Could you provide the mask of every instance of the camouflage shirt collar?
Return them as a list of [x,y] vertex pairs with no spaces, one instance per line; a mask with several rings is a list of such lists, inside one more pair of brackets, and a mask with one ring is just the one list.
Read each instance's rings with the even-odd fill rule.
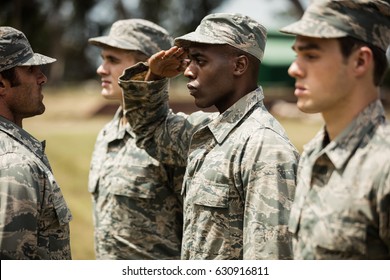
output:
[[44,153],[45,147],[45,141],[41,142],[34,137],[26,131],[12,122],[8,120],[1,116],[0,117],[0,131],[2,131],[8,135],[12,138],[17,142],[24,146],[37,156],[40,160],[44,162],[46,166],[50,168],[50,166]]
[[128,123],[127,122],[125,126],[120,126],[121,119],[123,115],[123,110],[121,106],[117,109],[117,110],[113,118],[105,128],[105,138],[107,142],[111,142],[116,140],[119,139],[123,139],[125,135],[126,132],[130,134],[135,139],[135,135],[131,128],[130,124]]
[[327,154],[327,155],[337,169],[341,169],[355,151],[358,145],[368,137],[370,131],[385,121],[385,112],[382,103],[378,100],[373,102],[362,111],[343,132],[332,141],[322,150],[322,147],[324,139],[327,135],[325,126],[308,145],[304,147],[305,151],[306,152],[314,154],[321,153],[316,158],[322,154]]
[[258,88],[244,96],[224,112],[211,122],[208,126],[210,130],[213,134],[218,143],[222,143],[227,136],[247,114],[256,104],[262,101],[264,97],[263,92],[261,87]]

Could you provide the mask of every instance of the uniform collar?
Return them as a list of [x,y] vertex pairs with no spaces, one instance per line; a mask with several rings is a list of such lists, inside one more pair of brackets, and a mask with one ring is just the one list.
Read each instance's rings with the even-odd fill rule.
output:
[[123,110],[121,106],[117,109],[117,110],[112,120],[111,121],[105,128],[104,134],[107,141],[108,142],[110,142],[119,139],[123,139],[127,131],[133,138],[135,138],[135,134],[133,132],[129,123],[127,122],[124,127],[120,125],[122,116],[123,116]]
[[304,147],[305,152],[314,155],[318,154],[316,158],[322,154],[326,154],[336,168],[338,169],[342,168],[355,151],[359,145],[369,133],[379,125],[385,121],[385,112],[380,100],[376,100],[369,105],[349,124],[347,128],[324,148],[322,149],[325,137],[327,137],[326,126],[321,130],[309,144]]
[[22,128],[16,125],[16,124],[1,116],[0,117],[0,130],[2,131],[21,144],[27,148],[33,153],[42,161],[44,162],[46,166],[50,168],[49,163],[44,153],[45,149],[45,141],[41,142],[34,137]]
[[210,123],[207,125],[218,143],[222,143],[229,134],[237,125],[257,103],[263,100],[264,96],[261,87],[258,87],[257,89],[249,93],[244,96],[224,112],[221,114]]

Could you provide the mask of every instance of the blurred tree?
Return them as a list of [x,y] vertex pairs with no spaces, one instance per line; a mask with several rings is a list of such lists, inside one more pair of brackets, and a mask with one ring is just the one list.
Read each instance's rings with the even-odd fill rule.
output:
[[[188,1],[176,0],[52,0],[2,0],[0,12],[0,25],[9,25],[21,30],[25,33],[36,51],[57,58],[58,62],[51,65],[49,74],[51,83],[58,83],[62,81],[80,81],[96,77],[96,68],[98,55],[98,50],[88,45],[88,38],[101,35],[107,32],[112,23],[118,19],[131,18],[145,18],[163,26],[175,37],[194,30],[203,17],[222,4],[226,0],[194,0]],[[285,0],[293,2],[298,17],[303,10],[300,0]]]
[[[175,37],[194,30],[198,25],[203,17],[208,14],[222,3],[225,0],[194,0],[190,1],[174,0],[143,0],[139,2],[139,7],[143,17],[159,23],[170,31],[173,36]],[[156,7],[156,3],[159,8],[152,9],[149,7]]]
[[300,18],[303,14],[304,12],[304,8],[301,2],[299,1],[301,0],[290,0],[293,5],[293,6],[295,9],[295,13],[297,14],[297,18]]
[[85,20],[85,15],[95,4],[96,0],[85,0],[81,1],[73,0],[54,0],[50,1],[42,0],[2,0],[2,7],[0,11],[0,25],[9,25],[18,29],[25,33],[34,49],[38,52],[57,58],[58,62],[51,65],[50,70],[50,79],[51,83],[55,83],[65,80],[73,80],[84,79],[89,76],[94,75],[94,71],[85,65],[89,64],[83,51],[87,44],[85,36],[87,35],[85,28],[88,24]]

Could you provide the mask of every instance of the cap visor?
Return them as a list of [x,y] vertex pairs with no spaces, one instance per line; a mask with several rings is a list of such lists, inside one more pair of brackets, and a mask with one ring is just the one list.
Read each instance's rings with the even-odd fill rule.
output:
[[214,44],[227,44],[227,42],[222,41],[206,35],[194,32],[192,32],[183,36],[175,38],[174,43],[176,45],[180,47],[186,47],[190,45],[192,43]]
[[38,53],[34,53],[33,57],[29,59],[21,64],[18,65],[23,66],[38,65],[42,65],[52,63],[56,61],[56,59],[43,55]]
[[127,41],[121,40],[114,38],[106,36],[100,36],[102,37],[97,37],[89,39],[88,42],[99,47],[112,47],[127,50],[132,50],[137,51],[135,50],[141,51],[139,47]]
[[299,35],[308,37],[321,38],[338,38],[342,37],[347,36],[347,33],[336,28],[323,21],[300,20],[280,29],[280,33],[281,32],[294,35]]

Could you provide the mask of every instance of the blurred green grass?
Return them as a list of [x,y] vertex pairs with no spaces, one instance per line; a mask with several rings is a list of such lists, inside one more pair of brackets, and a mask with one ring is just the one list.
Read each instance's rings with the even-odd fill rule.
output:
[[[104,124],[110,120],[112,116],[94,116],[98,108],[107,103],[100,95],[100,90],[97,82],[89,82],[84,84],[58,88],[44,88],[44,102],[47,108],[43,115],[24,120],[24,128],[41,141],[46,139],[46,152],[52,167],[55,176],[60,186],[73,215],[73,220],[71,224],[71,243],[73,260],[88,260],[95,259],[93,234],[91,197],[87,189],[89,166],[92,153],[97,134]],[[322,124],[318,119],[309,118],[305,121],[305,117],[297,119],[278,117],[295,146],[301,151],[302,145],[314,136]],[[193,102],[191,97],[188,102]]]

